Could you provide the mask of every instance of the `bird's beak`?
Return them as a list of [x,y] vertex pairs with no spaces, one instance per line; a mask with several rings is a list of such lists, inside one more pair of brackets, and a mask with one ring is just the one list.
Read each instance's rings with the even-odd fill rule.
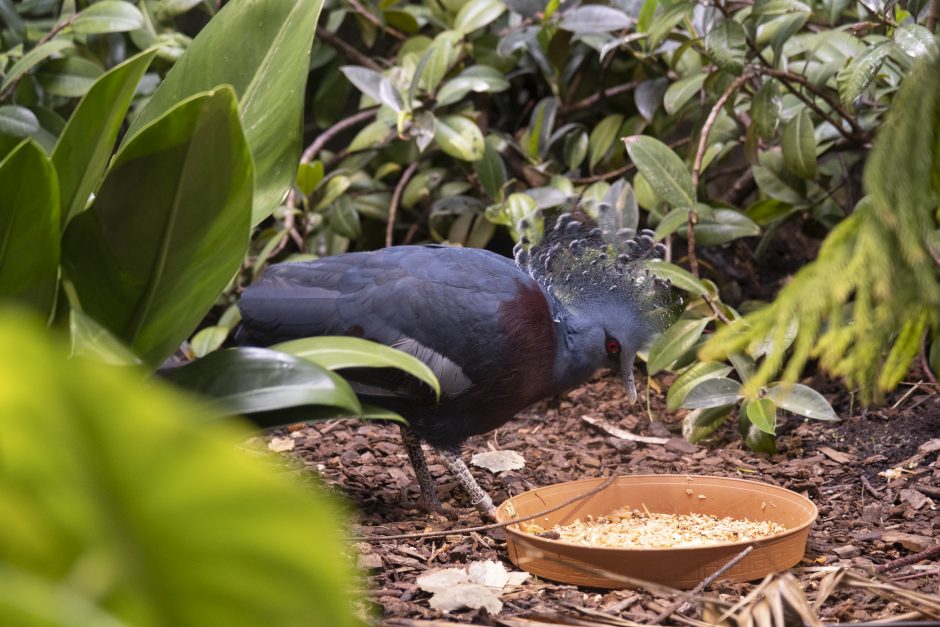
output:
[[637,401],[637,394],[634,375],[634,367],[635,353],[631,353],[623,352],[621,358],[621,375],[626,391],[629,400],[632,405]]

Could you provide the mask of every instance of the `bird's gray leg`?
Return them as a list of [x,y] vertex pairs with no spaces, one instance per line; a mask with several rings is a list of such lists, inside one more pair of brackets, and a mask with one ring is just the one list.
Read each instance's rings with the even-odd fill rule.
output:
[[437,449],[447,467],[471,497],[471,503],[484,515],[495,520],[496,508],[491,497],[480,487],[459,455],[450,451]]
[[437,513],[448,514],[446,509],[437,497],[436,484],[429,470],[420,440],[414,432],[403,425],[400,430],[404,447],[410,460],[419,484],[421,492],[419,507],[430,513]]

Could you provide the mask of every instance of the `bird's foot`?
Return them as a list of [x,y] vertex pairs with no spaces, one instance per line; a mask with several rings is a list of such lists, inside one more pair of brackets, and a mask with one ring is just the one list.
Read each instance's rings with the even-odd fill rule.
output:
[[496,522],[496,514],[497,508],[494,504],[492,499],[488,494],[484,493],[481,499],[473,503],[474,506],[486,522]]
[[436,499],[432,499],[422,496],[417,503],[417,508],[432,517],[439,518],[448,521],[453,521],[459,519],[459,512],[451,506],[444,504]]

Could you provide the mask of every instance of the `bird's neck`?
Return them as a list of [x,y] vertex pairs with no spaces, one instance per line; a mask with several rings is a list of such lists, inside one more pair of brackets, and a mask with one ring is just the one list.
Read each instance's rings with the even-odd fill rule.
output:
[[594,361],[591,352],[587,349],[591,327],[556,300],[552,298],[552,309],[553,319],[556,326],[556,357],[554,367],[554,385],[558,393],[576,387],[587,381],[600,367]]

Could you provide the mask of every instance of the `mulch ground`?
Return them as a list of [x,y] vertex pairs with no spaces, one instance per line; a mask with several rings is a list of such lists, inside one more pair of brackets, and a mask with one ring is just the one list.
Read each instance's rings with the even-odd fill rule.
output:
[[[559,482],[618,474],[669,473],[718,475],[762,481],[800,492],[814,501],[821,512],[812,530],[804,560],[793,571],[811,602],[822,578],[836,566],[850,566],[863,572],[934,546],[940,536],[940,462],[937,451],[940,435],[940,398],[925,384],[902,385],[883,407],[867,410],[852,404],[850,396],[834,384],[819,380],[811,383],[828,394],[843,421],[836,423],[808,421],[790,415],[779,428],[777,455],[756,454],[744,448],[735,426],[727,423],[708,442],[693,446],[681,438],[682,412],[665,411],[663,394],[652,388],[649,401],[630,407],[616,378],[601,376],[559,399],[530,408],[498,431],[470,440],[464,450],[465,460],[476,452],[502,449],[517,450],[526,460],[524,469],[494,474],[478,467],[471,470],[497,502],[517,493]],[[366,600],[375,619],[392,625],[431,620],[484,624],[525,625],[525,619],[572,624],[617,624],[617,619],[649,623],[674,600],[643,589],[608,591],[558,584],[532,577],[519,588],[502,595],[503,610],[493,617],[482,610],[440,612],[429,607],[429,595],[417,587],[416,578],[429,571],[481,560],[501,560],[509,570],[518,570],[508,558],[502,532],[454,534],[445,538],[353,544],[354,556],[368,576]],[[382,535],[452,529],[484,524],[478,515],[467,509],[456,522],[427,516],[413,508],[419,492],[395,425],[341,420],[299,427],[288,434],[296,446],[289,456],[350,502],[355,518],[349,534]],[[862,590],[843,590],[830,597],[818,613],[825,622],[873,621],[903,614],[908,609]],[[905,588],[940,596],[940,561],[934,559],[890,570],[883,576]],[[464,493],[431,452],[428,457],[444,502],[468,509]],[[671,438],[664,444],[647,444],[616,438],[582,421],[583,416],[599,418],[636,434]],[[707,588],[707,595],[735,601],[747,595],[756,584],[719,581]],[[903,465],[903,473],[895,479],[878,474]],[[685,614],[700,616],[698,605]]]

